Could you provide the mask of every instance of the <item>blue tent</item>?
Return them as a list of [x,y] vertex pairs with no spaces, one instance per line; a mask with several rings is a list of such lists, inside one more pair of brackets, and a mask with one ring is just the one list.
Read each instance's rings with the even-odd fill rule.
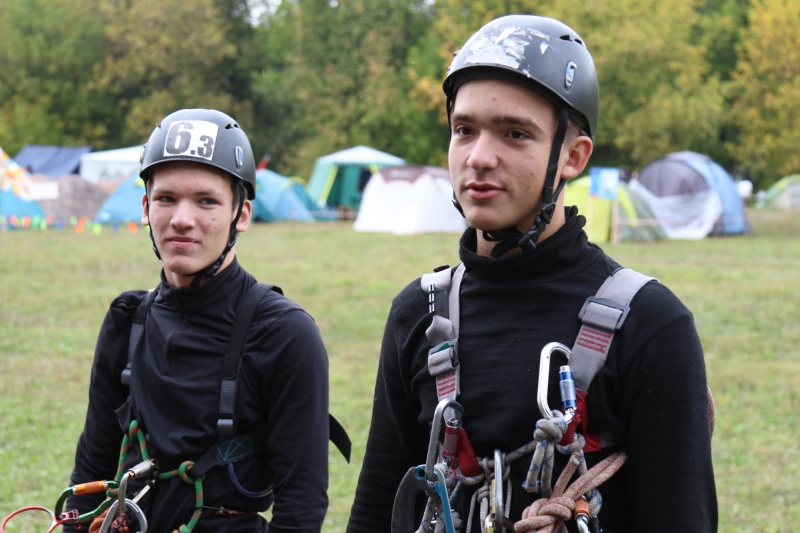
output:
[[93,151],[91,146],[72,147],[41,145],[26,145],[21,151],[14,156],[14,160],[21,166],[27,169],[33,174],[40,174],[56,178],[66,175],[77,174],[80,167],[82,155]]
[[312,221],[318,219],[333,219],[336,215],[335,210],[319,209],[310,197],[301,183],[266,169],[256,171],[256,198],[253,202],[253,220],[265,222],[290,220],[301,221]]
[[8,223],[12,216],[20,220],[25,217],[29,217],[33,219],[41,220],[45,218],[45,214],[39,203],[35,201],[28,201],[21,198],[9,190],[4,190],[0,189],[0,218]]
[[103,224],[125,224],[129,222],[133,222],[140,223],[142,214],[142,197],[145,191],[143,180],[139,176],[137,171],[119,185],[111,195],[104,202],[95,218],[95,222]]

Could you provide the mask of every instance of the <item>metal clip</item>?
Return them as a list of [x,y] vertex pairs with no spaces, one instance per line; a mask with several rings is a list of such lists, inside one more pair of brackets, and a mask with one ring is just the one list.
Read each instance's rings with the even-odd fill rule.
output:
[[[549,407],[547,399],[549,384],[549,374],[550,362],[552,354],[557,351],[562,353],[569,359],[571,352],[567,346],[557,342],[550,342],[541,351],[540,361],[537,396],[538,405],[540,412],[545,419],[549,419],[553,418],[553,414]],[[574,380],[572,382],[572,375],[569,367],[565,365],[560,368],[560,372],[562,379],[561,391],[565,422],[569,423],[573,418],[576,408]]]
[[449,417],[459,416],[459,418],[463,416],[463,408],[457,401],[450,399],[444,399],[439,402],[436,408],[432,422],[432,426],[427,453],[425,468],[425,476],[428,482],[432,484],[437,482],[434,471],[434,466],[437,456],[439,439],[446,410],[450,408],[452,415],[448,414]]
[[[449,498],[446,485],[446,480],[440,464],[433,465],[436,481],[433,485],[428,481],[426,481],[430,489],[434,490],[441,502],[442,508],[442,519],[444,523],[446,533],[456,533],[452,515]],[[421,465],[416,468],[415,472],[417,479],[423,479],[427,478],[427,468]]]

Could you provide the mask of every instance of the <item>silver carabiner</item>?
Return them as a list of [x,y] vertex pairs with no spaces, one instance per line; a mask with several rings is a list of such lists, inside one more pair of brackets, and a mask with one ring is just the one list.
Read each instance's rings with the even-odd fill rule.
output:
[[[146,533],[148,528],[147,518],[141,508],[132,500],[124,500],[124,510],[119,512],[119,515],[124,516],[127,511],[131,511],[138,521],[140,529],[138,533]],[[112,524],[117,516],[120,507],[119,500],[115,500],[109,508],[99,530],[99,533],[108,533]]]
[[[545,419],[549,419],[553,418],[553,414],[549,407],[547,399],[548,395],[550,362],[552,354],[557,351],[563,353],[569,361],[571,350],[566,346],[557,342],[550,342],[541,351],[537,395],[537,401],[540,412]],[[571,421],[574,415],[576,409],[575,392],[574,382],[568,364],[560,367],[561,382],[560,387],[565,419],[568,424]]]
[[143,512],[136,502],[147,492],[150,486],[146,486],[134,500],[125,499],[129,480],[135,478],[148,474],[155,468],[155,462],[151,460],[146,460],[136,465],[125,473],[121,478],[118,489],[118,498],[109,508],[106,516],[98,533],[107,533],[112,523],[117,516],[123,517],[129,509],[138,520],[140,527],[139,533],[146,533],[147,529],[147,520]]
[[425,468],[425,476],[428,482],[432,484],[437,482],[437,477],[434,471],[434,464],[436,461],[438,443],[446,410],[451,409],[458,414],[458,418],[463,417],[463,408],[457,401],[450,399],[443,399],[437,405],[432,422],[432,426],[427,453]]
[[495,474],[494,478],[495,488],[495,515],[494,522],[496,533],[505,533],[504,523],[505,511],[503,497],[503,482],[504,464],[503,453],[497,449],[494,452],[494,470]]

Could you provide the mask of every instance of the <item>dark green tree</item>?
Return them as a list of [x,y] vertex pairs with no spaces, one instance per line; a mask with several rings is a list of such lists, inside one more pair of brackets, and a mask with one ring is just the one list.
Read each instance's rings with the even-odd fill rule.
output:
[[800,122],[800,36],[797,29],[800,24],[800,3],[793,0],[755,0],[750,10],[748,26],[737,49],[739,61],[733,76],[733,111],[739,136],[736,143],[730,146],[731,156],[737,158],[757,188],[766,188],[782,177],[800,171],[800,131],[797,127]]
[[26,144],[102,145],[107,132],[106,124],[97,118],[110,102],[90,89],[92,68],[101,62],[107,45],[102,25],[93,13],[99,6],[100,0],[4,0],[0,4],[0,69],[4,73],[0,78],[0,145],[12,155]]
[[317,157],[361,143],[420,163],[427,153],[423,145],[408,149],[416,131],[424,127],[429,116],[411,105],[408,95],[412,88],[407,67],[410,49],[424,32],[429,17],[424,3],[393,0],[356,0],[345,2],[331,2],[324,0],[283,1],[263,22],[263,54],[267,59],[267,68],[254,75],[254,90],[258,93],[257,106],[259,116],[267,123],[267,146],[277,169],[307,177]]

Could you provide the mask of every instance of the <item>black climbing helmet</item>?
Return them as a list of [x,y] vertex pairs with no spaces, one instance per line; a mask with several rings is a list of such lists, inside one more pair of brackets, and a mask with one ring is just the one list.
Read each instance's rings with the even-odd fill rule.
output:
[[449,115],[455,95],[461,84],[474,79],[497,79],[524,85],[551,100],[557,108],[566,107],[571,119],[593,139],[596,135],[599,105],[599,88],[593,59],[581,37],[567,25],[555,19],[531,15],[508,15],[496,19],[488,23],[475,33],[456,54],[449,68],[443,86],[447,101],[447,110]]
[[154,166],[169,161],[190,161],[215,167],[224,171],[243,182],[247,192],[247,198],[251,200],[255,199],[255,163],[252,149],[247,136],[235,120],[223,112],[206,109],[183,109],[169,114],[156,126],[142,150],[140,157],[141,168],[140,175],[145,182],[150,178]]

